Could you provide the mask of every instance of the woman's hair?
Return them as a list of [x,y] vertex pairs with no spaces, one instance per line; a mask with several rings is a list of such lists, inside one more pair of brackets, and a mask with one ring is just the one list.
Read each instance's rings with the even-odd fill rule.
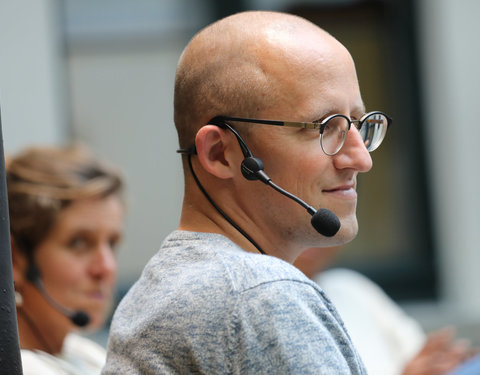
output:
[[11,234],[17,246],[31,256],[33,249],[44,240],[52,228],[60,211],[75,201],[90,198],[102,198],[115,194],[122,199],[124,184],[120,173],[114,168],[105,164],[96,158],[84,146],[75,145],[63,147],[29,147],[6,161],[6,178],[7,184]]

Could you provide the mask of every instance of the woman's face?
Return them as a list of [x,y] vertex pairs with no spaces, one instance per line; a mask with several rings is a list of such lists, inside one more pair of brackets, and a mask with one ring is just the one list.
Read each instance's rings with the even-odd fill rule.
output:
[[[41,273],[41,277],[45,288],[55,301],[71,310],[82,310],[90,316],[89,328],[96,329],[101,327],[111,304],[116,278],[117,263],[115,250],[121,239],[123,230],[124,208],[120,200],[117,196],[112,195],[105,198],[80,200],[75,202],[60,212],[52,229],[46,238],[35,250],[34,259]],[[52,314],[59,314],[52,307]]]

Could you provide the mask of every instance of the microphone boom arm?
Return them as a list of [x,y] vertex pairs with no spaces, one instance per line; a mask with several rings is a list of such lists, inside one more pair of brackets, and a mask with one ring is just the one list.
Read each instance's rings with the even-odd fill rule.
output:
[[266,183],[272,187],[274,189],[283,195],[295,201],[305,208],[309,214],[313,216],[317,211],[312,207],[296,196],[288,192],[277,185],[270,179],[266,182]]

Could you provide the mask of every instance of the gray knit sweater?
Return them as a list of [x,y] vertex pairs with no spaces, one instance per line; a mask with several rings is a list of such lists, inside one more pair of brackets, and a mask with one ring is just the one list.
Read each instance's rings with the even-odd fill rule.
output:
[[108,346],[107,362],[102,374],[297,374],[367,374],[335,309],[322,290],[291,265],[275,257],[245,252],[225,237],[217,234],[176,231],[167,237],[158,253],[148,263],[141,276],[118,306],[113,319]]

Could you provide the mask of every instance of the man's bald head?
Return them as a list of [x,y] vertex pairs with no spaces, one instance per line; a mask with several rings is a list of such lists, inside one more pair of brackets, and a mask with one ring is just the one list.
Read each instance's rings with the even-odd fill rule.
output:
[[[327,45],[333,43],[339,44],[335,39],[315,25],[304,19],[296,16],[282,13],[258,11],[252,11],[235,14],[216,22],[199,32],[191,41],[184,51],[179,62],[175,79],[174,116],[181,148],[193,145],[196,132],[212,118],[218,115],[252,117],[274,105],[278,97],[282,95],[278,81],[284,79],[290,73],[284,69],[290,59],[296,59],[295,50],[301,46],[301,35],[308,33],[316,34]],[[306,49],[321,48],[321,46],[304,45]]]

